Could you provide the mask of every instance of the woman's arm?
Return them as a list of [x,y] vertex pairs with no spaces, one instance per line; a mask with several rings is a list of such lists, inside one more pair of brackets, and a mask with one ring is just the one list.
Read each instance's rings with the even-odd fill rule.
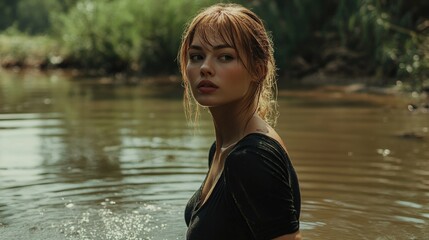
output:
[[[299,197],[296,197],[292,188],[287,162],[282,158],[277,149],[258,138],[256,143],[241,146],[231,153],[225,163],[225,173],[227,184],[227,188],[233,198],[235,203],[246,222],[255,239],[276,239],[297,240],[301,239],[299,232],[299,215],[294,200],[299,201]],[[282,238],[275,238],[278,236],[282,236]]]

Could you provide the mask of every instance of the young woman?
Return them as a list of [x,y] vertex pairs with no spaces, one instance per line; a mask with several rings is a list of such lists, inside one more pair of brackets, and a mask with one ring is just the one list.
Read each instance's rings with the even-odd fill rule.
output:
[[185,211],[185,219],[188,226],[187,239],[191,240],[264,239],[302,239],[299,231],[300,197],[298,180],[281,138],[269,124],[275,122],[276,114],[276,103],[274,99],[275,87],[275,66],[272,43],[260,18],[251,11],[239,5],[231,4],[217,4],[201,11],[188,25],[183,36],[179,57],[185,88],[185,108],[190,119],[197,117],[199,106],[207,107],[213,119],[216,140],[209,152],[209,170],[202,185],[190,199]]

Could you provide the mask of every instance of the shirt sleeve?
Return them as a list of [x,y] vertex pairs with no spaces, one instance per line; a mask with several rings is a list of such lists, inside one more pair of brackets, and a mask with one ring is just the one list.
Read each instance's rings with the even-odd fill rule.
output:
[[299,225],[298,214],[294,206],[294,197],[289,170],[288,161],[281,157],[279,152],[271,149],[250,146],[232,152],[225,163],[225,169],[227,186],[242,216],[243,216],[256,239],[270,239],[284,235],[284,234],[293,233],[299,230]]

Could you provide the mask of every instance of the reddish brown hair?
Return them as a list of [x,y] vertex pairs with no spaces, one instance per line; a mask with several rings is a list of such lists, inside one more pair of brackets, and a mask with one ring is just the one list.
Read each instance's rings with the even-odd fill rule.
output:
[[188,61],[188,50],[196,33],[198,34],[205,43],[211,46],[210,37],[214,33],[237,51],[239,59],[250,74],[254,78],[256,85],[254,95],[249,101],[249,105],[256,99],[258,104],[257,107],[257,113],[269,123],[274,124],[277,117],[277,111],[275,97],[276,90],[275,77],[275,61],[273,55],[273,47],[271,39],[267,32],[261,19],[254,13],[248,9],[240,5],[234,4],[216,4],[201,11],[190,21],[185,30],[182,39],[182,43],[178,55],[185,90],[184,97],[184,103],[187,119],[195,122],[197,120],[199,111],[198,105],[193,97],[186,72],[186,68]]

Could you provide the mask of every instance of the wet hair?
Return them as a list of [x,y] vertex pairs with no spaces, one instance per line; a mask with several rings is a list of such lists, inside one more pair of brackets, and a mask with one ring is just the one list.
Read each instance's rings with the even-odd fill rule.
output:
[[202,39],[203,43],[213,47],[210,36],[214,34],[237,51],[238,58],[253,78],[254,86],[250,96],[247,100],[248,108],[256,101],[257,105],[256,113],[271,125],[275,125],[276,119],[278,114],[277,110],[276,95],[277,91],[276,82],[276,69],[271,38],[267,32],[261,19],[252,11],[238,4],[224,4],[220,3],[204,9],[197,14],[187,25],[182,37],[182,41],[178,55],[184,88],[184,105],[187,119],[192,122],[196,123],[199,115],[199,107],[192,95],[192,93],[186,71],[188,60],[188,51],[196,33]]

